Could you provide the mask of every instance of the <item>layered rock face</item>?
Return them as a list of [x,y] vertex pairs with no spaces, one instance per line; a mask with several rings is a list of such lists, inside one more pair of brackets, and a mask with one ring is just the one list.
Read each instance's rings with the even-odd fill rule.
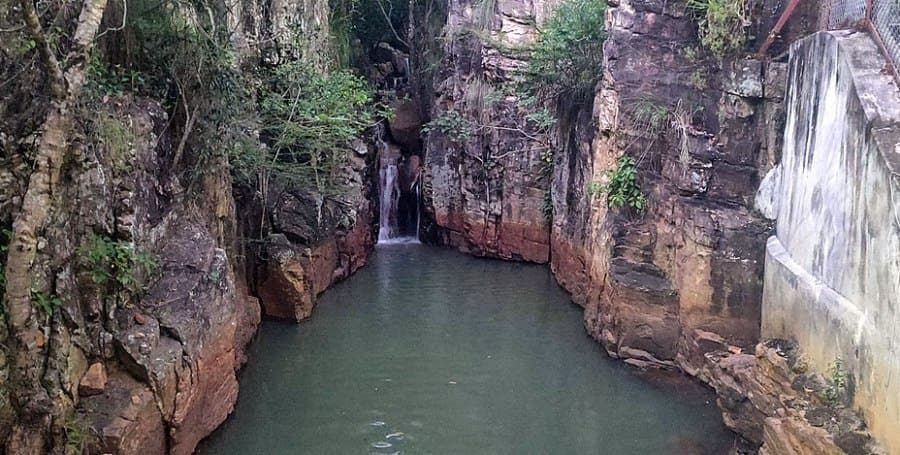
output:
[[[585,326],[611,355],[673,366],[683,337],[697,329],[718,333],[737,346],[751,346],[758,340],[764,244],[772,224],[753,210],[753,198],[764,170],[772,166],[776,154],[783,92],[783,64],[744,60],[721,63],[703,55],[693,20],[681,4],[622,2],[608,11],[608,38],[605,44],[606,73],[595,101],[596,134],[589,146],[569,147],[555,162],[554,195],[553,271],[579,304],[585,306]],[[639,179],[648,201],[645,213],[608,208],[604,197],[593,198],[584,190],[590,182],[600,182],[622,154],[634,157],[640,170]]]
[[[172,203],[172,195],[183,190],[180,180],[166,171],[168,155],[159,153],[157,148],[168,119],[157,102],[125,96],[111,99],[97,115],[122,127],[122,135],[130,139],[122,148],[100,143],[94,147],[73,144],[72,159],[53,202],[53,216],[44,233],[37,266],[52,273],[58,308],[47,342],[48,368],[44,379],[58,405],[74,407],[78,426],[100,437],[95,450],[104,453],[191,453],[199,440],[218,426],[232,410],[238,387],[235,374],[245,356],[243,351],[259,321],[259,305],[246,294],[246,287],[227,251],[235,249],[234,210],[230,179],[224,166],[213,166],[196,188],[203,197]],[[153,256],[153,271],[114,269],[116,275],[105,278],[92,257],[105,254],[103,248],[114,248],[121,261],[126,247]],[[146,289],[131,292],[116,286],[127,279],[146,284]],[[12,437],[7,448],[13,454],[20,449]]]
[[[256,267],[252,272],[264,313],[268,316],[299,321],[307,318],[311,315],[317,296],[337,281],[347,277],[364,265],[375,243],[374,204],[370,203],[374,188],[372,173],[374,150],[360,141],[354,145],[354,153],[347,167],[343,168],[339,184],[343,191],[340,203],[332,201],[323,203],[321,197],[307,191],[292,190],[283,186],[271,189],[266,214],[272,219],[272,228],[258,254]],[[251,225],[259,222],[254,216],[247,219]]]
[[450,6],[446,33],[449,37],[440,69],[435,77],[436,85],[432,116],[438,123],[443,118],[457,121],[444,128],[436,128],[427,136],[424,169],[424,211],[434,225],[426,228],[428,235],[438,242],[478,255],[537,262],[548,262],[550,230],[545,211],[549,181],[542,172],[541,157],[548,150],[549,139],[538,134],[518,106],[517,97],[509,91],[512,71],[522,64],[521,56],[509,49],[533,41],[535,20],[544,15],[541,2],[510,0],[479,2],[468,0],[453,0]]
[[[315,296],[336,280],[360,268],[373,244],[373,209],[369,202],[371,147],[360,143],[347,152],[353,156],[336,177],[346,194],[339,201],[277,181],[258,193],[233,185],[226,151],[235,144],[182,140],[184,115],[178,109],[170,120],[161,101],[127,94],[97,97],[97,108],[89,115],[73,107],[76,126],[67,139],[70,147],[61,175],[54,177],[51,215],[39,238],[32,297],[43,324],[42,345],[35,349],[45,367],[40,380],[52,403],[23,404],[43,407],[42,422],[25,422],[45,432],[40,441],[15,434],[16,414],[9,400],[8,354],[0,355],[0,436],[8,453],[46,453],[71,444],[76,434],[89,453],[144,454],[191,454],[200,440],[226,420],[239,394],[236,372],[246,359],[245,348],[254,335],[261,316],[261,305],[251,293],[259,293],[267,313],[299,320],[309,315]],[[234,50],[240,64],[275,64],[293,56],[323,68],[331,63],[327,0],[243,3],[228,11],[209,11],[217,26],[232,25]],[[41,115],[41,103],[22,103],[22,90],[0,98],[4,118],[0,125],[0,227],[7,228],[18,208],[29,177],[29,135]],[[118,38],[112,30],[96,47],[112,52]],[[263,239],[257,236],[261,218],[271,226]],[[13,82],[36,91],[31,77]],[[271,245],[257,256],[259,243]],[[7,341],[5,320],[0,335]],[[304,40],[292,40],[299,29]]]
[[[846,426],[824,430],[816,418],[808,419],[810,409],[823,407],[817,397],[796,384],[803,372],[786,365],[788,355],[772,346],[758,345],[766,239],[775,226],[756,209],[754,197],[766,172],[779,160],[783,132],[786,62],[742,58],[720,59],[707,52],[698,40],[697,20],[684,2],[611,1],[607,12],[604,74],[591,107],[562,102],[557,110],[558,122],[551,179],[535,179],[538,141],[501,131],[463,141],[432,132],[427,139],[426,169],[429,185],[426,209],[431,210],[439,240],[478,254],[540,262],[548,252],[553,274],[584,310],[584,328],[614,356],[639,367],[659,367],[687,372],[716,388],[727,424],[749,442],[746,449],[774,453],[837,453],[869,444],[860,420],[846,411]],[[486,23],[489,31],[450,41],[444,61],[447,77],[440,86],[433,115],[455,110],[484,123],[516,120],[515,98],[503,98],[472,113],[470,102],[473,86],[485,81],[505,80],[521,61],[498,50],[490,30],[511,30],[512,39],[533,40],[531,29],[516,22],[514,12],[533,14],[553,7],[540,1],[522,6],[500,0],[492,16],[463,1],[451,4],[449,27]],[[602,184],[623,154],[636,160],[639,183],[648,200],[644,211],[608,207],[605,195],[592,193],[590,187]],[[549,183],[552,220],[550,231],[534,225],[540,193]],[[784,36],[796,39],[815,18],[815,6],[802,8]],[[751,34],[762,37],[776,18],[767,16],[756,21]],[[530,218],[523,231],[534,234],[511,235],[512,227]],[[490,156],[501,156],[495,168],[484,166]],[[779,10],[770,1],[763,9],[771,14]]]

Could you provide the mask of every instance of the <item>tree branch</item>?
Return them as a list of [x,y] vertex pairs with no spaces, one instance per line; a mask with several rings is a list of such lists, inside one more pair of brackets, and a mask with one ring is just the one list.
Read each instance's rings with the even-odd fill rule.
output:
[[62,99],[65,95],[65,82],[62,70],[58,60],[45,35],[38,16],[33,5],[32,0],[20,0],[26,27],[35,43],[48,75],[51,96],[56,99]]

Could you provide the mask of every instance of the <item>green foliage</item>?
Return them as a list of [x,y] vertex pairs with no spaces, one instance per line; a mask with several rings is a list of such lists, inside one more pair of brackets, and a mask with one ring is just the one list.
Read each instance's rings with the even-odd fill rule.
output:
[[113,283],[131,294],[136,294],[144,289],[138,277],[151,274],[155,271],[157,266],[155,258],[151,255],[137,250],[132,242],[112,239],[103,235],[91,234],[87,243],[78,251],[82,263],[90,268],[91,276],[95,283],[101,285]]
[[87,439],[88,428],[86,423],[80,418],[73,415],[64,422],[63,427],[63,431],[65,438],[65,451],[66,455],[79,455],[83,453]]
[[715,56],[720,59],[729,54],[740,51],[744,48],[747,40],[747,29],[750,24],[746,0],[688,0],[688,6],[694,11],[699,21],[699,32],[701,44]]
[[541,210],[544,220],[548,222],[552,221],[553,217],[553,207],[552,192],[550,188],[547,188],[544,193]]
[[670,114],[670,110],[667,106],[648,99],[639,99],[630,106],[630,110],[634,120],[638,127],[643,129],[652,134],[660,134],[667,126]]
[[470,121],[457,111],[453,110],[448,110],[443,112],[437,117],[423,127],[423,132],[428,133],[437,131],[447,136],[453,143],[461,144],[469,140],[474,132],[474,129]]
[[91,121],[92,138],[97,143],[104,144],[106,154],[117,169],[125,168],[128,164],[128,154],[136,138],[131,128],[119,117],[109,112],[104,111],[97,114]]
[[604,27],[606,6],[606,0],[563,0],[545,26],[539,32],[539,36],[529,50],[529,60],[521,71],[523,91],[544,99],[551,99],[563,94],[585,93],[591,91],[602,76],[603,45],[606,35]]
[[844,368],[843,362],[841,358],[836,358],[834,362],[829,367],[828,372],[827,385],[823,393],[823,398],[828,405],[832,406],[836,406],[843,402],[847,389],[847,374]]
[[107,96],[120,96],[127,92],[138,93],[147,87],[146,75],[137,70],[124,68],[120,65],[107,66],[103,61],[98,53],[93,53],[88,63],[87,74],[83,91],[83,97],[90,103],[97,103]]
[[698,68],[693,70],[690,76],[690,83],[695,89],[700,90],[704,90],[708,88],[708,82],[705,73],[702,69]]
[[591,183],[588,190],[590,196],[595,197],[601,194],[607,194],[607,202],[610,207],[617,208],[627,206],[640,212],[644,210],[646,202],[645,198],[637,182],[637,170],[635,160],[629,156],[623,156],[619,158],[616,168],[604,172],[603,176],[607,183],[595,182]]
[[[386,42],[397,48],[407,47],[400,41],[409,38],[404,35],[407,30],[409,4],[408,0],[348,0],[352,3],[351,16],[351,21],[353,32],[365,46],[373,46],[381,42]],[[342,0],[332,0],[333,2]]]
[[540,108],[525,115],[525,119],[533,125],[539,133],[547,133],[556,123],[556,118],[547,108]]
[[314,183],[317,189],[323,193],[334,189],[334,173],[350,156],[349,142],[373,124],[380,111],[373,103],[372,93],[365,81],[348,71],[337,71],[326,74],[298,61],[277,66],[269,76],[260,94],[259,111],[262,125],[261,138],[269,146],[265,150],[246,143],[234,149],[231,162],[237,172],[249,178],[256,173],[264,171],[303,183]]
[[31,301],[33,306],[47,317],[51,317],[57,308],[61,306],[62,302],[58,295],[54,294],[46,294],[38,288],[36,284],[32,284],[31,291]]

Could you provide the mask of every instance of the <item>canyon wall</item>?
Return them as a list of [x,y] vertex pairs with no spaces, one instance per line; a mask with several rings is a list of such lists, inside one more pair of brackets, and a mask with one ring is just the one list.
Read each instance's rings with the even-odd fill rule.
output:
[[[780,161],[785,117],[784,104],[787,64],[783,58],[759,60],[741,52],[725,59],[706,50],[698,37],[697,17],[685,2],[624,0],[608,3],[602,77],[591,104],[562,99],[556,107],[557,127],[550,139],[552,174],[540,181],[534,138],[499,134],[459,143],[434,130],[427,137],[426,164],[431,186],[425,209],[432,212],[440,241],[481,255],[543,262],[546,249],[554,276],[584,310],[585,329],[614,357],[636,366],[680,370],[701,380],[717,391],[725,423],[743,437],[738,452],[783,453],[837,453],[871,449],[865,426],[851,410],[834,410],[820,400],[825,381],[810,368],[794,344],[780,342],[759,343],[766,243],[774,227],[769,204],[754,198],[766,174]],[[458,70],[460,77],[449,74],[433,107],[435,115],[451,110],[466,112],[466,75],[501,75],[508,81],[528,55],[513,52],[491,33],[479,33],[448,45],[443,65]],[[591,190],[603,183],[622,155],[635,159],[639,183],[647,201],[644,210],[610,207],[604,195]],[[541,189],[549,189],[550,231],[534,228],[524,243],[510,245],[518,236],[503,236],[505,222],[514,225],[522,213],[536,221]],[[810,32],[817,23],[817,5],[802,5],[771,51],[782,55],[788,43]],[[755,2],[749,36],[765,36],[781,12],[779,2]],[[524,6],[499,0],[493,17],[482,21],[501,30],[509,10],[548,13],[554,5],[540,1]],[[467,2],[451,3],[449,31],[484,15]],[[482,105],[476,120],[500,118],[513,122],[520,113],[510,104]],[[546,235],[549,242],[540,255],[516,254]],[[502,156],[499,165],[484,172],[483,157]],[[533,28],[525,26],[515,37],[533,40]],[[514,96],[500,99],[516,104]]]
[[426,137],[424,171],[424,212],[433,223],[425,228],[426,237],[473,254],[543,263],[549,260],[550,228],[545,208],[550,182],[542,170],[542,156],[549,148],[549,137],[538,132],[519,105],[518,95],[511,91],[511,73],[522,64],[523,55],[514,49],[532,41],[535,36],[535,22],[543,19],[545,5],[541,2],[502,0],[477,2],[473,0],[451,0],[444,34],[447,38],[443,58],[437,71],[432,116],[437,121],[442,118],[457,120],[457,131],[436,129]]
[[900,165],[895,148],[900,138],[900,93],[892,76],[880,70],[888,65],[874,41],[866,33],[852,32],[819,33],[794,44],[791,50],[785,143],[782,159],[771,178],[775,181],[769,195],[778,226],[767,247],[762,327],[763,336],[796,339],[816,369],[827,371],[840,358],[852,385],[853,402],[863,410],[873,432],[891,450],[900,452],[900,436],[895,431],[900,418],[900,367],[896,354],[900,341],[896,328],[900,323],[900,265],[896,256],[900,248],[900,183],[897,178]]
[[[589,332],[615,357],[674,366],[683,340],[698,331],[718,333],[732,345],[750,347],[758,340],[764,243],[772,224],[753,210],[753,197],[764,170],[772,165],[778,145],[778,120],[781,107],[783,63],[743,59],[719,61],[702,50],[692,16],[682,3],[624,2],[608,10],[604,76],[594,103],[595,132],[591,143],[565,149],[555,158],[553,192],[554,211],[552,269],[562,285],[571,291],[576,302],[585,307],[585,324]],[[586,188],[592,182],[599,182],[622,154],[636,158],[640,183],[649,203],[643,213],[609,208],[605,197],[591,197]],[[648,118],[648,110],[658,118]]]
[[[237,371],[246,360],[245,349],[255,333],[262,313],[298,320],[308,316],[318,292],[361,267],[374,243],[373,207],[369,200],[374,149],[360,140],[346,151],[352,157],[336,178],[343,189],[340,199],[306,191],[274,178],[262,189],[235,182],[230,150],[238,145],[228,130],[256,130],[254,146],[261,147],[258,125],[241,123],[222,125],[220,105],[229,93],[219,93],[221,100],[197,101],[188,94],[173,104],[150,93],[134,94],[137,75],[120,87],[91,73],[85,98],[69,110],[74,126],[68,136],[65,162],[53,185],[49,219],[39,235],[31,298],[42,333],[33,361],[44,366],[39,380],[47,398],[17,403],[15,376],[9,374],[16,352],[0,352],[0,435],[7,453],[57,453],[82,449],[90,453],[143,454],[192,454],[198,442],[222,423],[233,409],[238,393]],[[240,72],[298,57],[324,71],[333,65],[327,0],[301,0],[281,2],[241,2],[231,10],[207,9],[213,30],[231,30],[233,70]],[[28,71],[21,77],[4,76],[13,86],[0,97],[0,227],[8,229],[19,208],[29,177],[35,132],[47,106],[27,98],[41,91],[40,71]],[[123,48],[133,42],[132,28],[115,28],[125,13],[110,5],[104,20],[109,29],[93,50],[109,60],[134,58]],[[207,20],[185,10],[177,20],[192,24]],[[2,42],[4,58],[18,55],[12,40]],[[3,321],[0,334],[6,347],[15,347]],[[13,57],[3,71],[19,71]],[[228,83],[224,70],[215,84]],[[19,20],[15,7],[8,18]],[[194,63],[202,70],[210,61]]]

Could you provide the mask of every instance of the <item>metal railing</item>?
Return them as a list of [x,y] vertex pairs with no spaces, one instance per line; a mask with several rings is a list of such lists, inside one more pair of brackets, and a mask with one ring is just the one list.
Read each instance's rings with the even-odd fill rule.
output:
[[824,9],[822,15],[822,28],[829,30],[836,30],[850,27],[855,25],[866,19],[867,15],[867,0],[830,0],[824,3]]
[[822,14],[822,24],[824,29],[833,30],[854,27],[861,27],[867,29],[879,45],[891,64],[895,76],[899,75],[896,70],[900,67],[900,0],[825,0]]

